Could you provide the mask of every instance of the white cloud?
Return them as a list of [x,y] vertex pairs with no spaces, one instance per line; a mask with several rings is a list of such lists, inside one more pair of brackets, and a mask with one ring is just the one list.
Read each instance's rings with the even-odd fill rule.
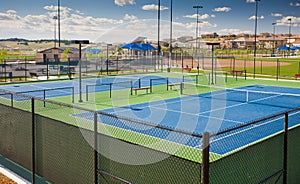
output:
[[124,19],[123,17],[124,20],[135,21],[138,19],[137,17],[133,15],[125,14]]
[[300,5],[300,3],[290,3],[290,7],[291,6],[299,7]]
[[288,16],[284,17],[280,18],[282,19],[276,21],[276,24],[280,26],[289,26],[290,21],[288,20],[291,19],[291,22],[293,27],[297,27],[298,26],[297,22],[298,24],[300,21],[300,17]]
[[186,15],[183,17],[188,18],[196,19],[198,15],[198,19],[204,20],[205,19],[209,19],[210,17],[214,17],[212,18],[216,17],[213,15],[211,16],[207,14],[199,15],[200,14],[196,15],[198,14],[195,14],[191,15]]
[[[50,11],[57,11],[58,10],[58,6],[54,6],[53,5],[49,6],[45,6],[44,9]],[[73,10],[72,9],[68,7],[60,6],[60,11],[65,11],[69,12]]]
[[278,13],[271,13],[271,16],[276,17],[282,17],[282,14]]
[[135,0],[116,0],[114,1],[116,5],[121,6],[127,5],[128,4],[132,5],[136,4]]
[[[145,5],[141,8],[144,10],[158,10],[159,6],[158,8],[158,5],[152,4],[150,5]],[[167,10],[168,8],[169,7],[161,6],[160,5],[160,10]]]
[[213,11],[218,12],[227,12],[231,11],[231,8],[229,7],[220,7],[213,9]]
[[[214,28],[218,26],[216,24],[212,24],[206,21],[200,21],[202,22],[198,23],[198,25],[200,28],[204,28],[206,29],[210,28]],[[195,29],[196,27],[196,22],[193,22],[185,24],[185,28],[186,27],[190,29]]]
[[17,16],[16,11],[12,10],[9,10],[5,12],[4,13],[0,12],[0,21],[2,20],[6,21],[4,20],[17,20],[21,17]]
[[[16,11],[12,10],[5,12],[0,12],[0,27],[3,38],[8,37],[16,37],[32,39],[53,39],[54,23],[53,17],[57,15],[57,6],[45,6],[44,9],[48,11],[43,14],[33,15],[19,16]],[[90,39],[98,37],[99,33],[107,31],[113,27],[124,23],[124,20],[110,19],[111,18],[100,17],[84,16],[84,14],[77,10],[73,10],[67,7],[61,7],[61,38],[64,39]],[[131,20],[135,18],[134,16],[130,16]]]
[[82,11],[76,10],[75,11],[76,13],[82,15],[84,15],[84,13],[80,12]]
[[7,13],[11,15],[16,15],[17,12],[14,10],[8,10]]
[[254,0],[246,0],[247,3],[254,3],[256,1]]
[[[249,16],[249,20],[255,20],[255,16],[251,16],[250,18]],[[257,19],[264,19],[264,16],[258,16]]]
[[222,29],[218,31],[218,33],[223,34],[235,34],[235,35],[243,33],[251,33],[251,31],[243,31],[239,29],[230,28],[228,29]]

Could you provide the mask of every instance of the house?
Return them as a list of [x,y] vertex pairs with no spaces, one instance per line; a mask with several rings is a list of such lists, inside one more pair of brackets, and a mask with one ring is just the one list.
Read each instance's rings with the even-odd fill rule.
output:
[[[50,62],[66,62],[69,60],[79,60],[79,50],[78,48],[70,47],[55,47],[40,51],[36,54],[36,61],[39,62],[46,62],[47,60]],[[83,52],[82,53],[83,55]]]
[[245,49],[253,49],[255,44],[255,43],[254,39],[247,39],[243,37],[239,37],[241,38],[238,38],[234,40],[231,41],[232,48],[238,49],[236,48]]
[[266,38],[259,38],[259,42],[258,40],[260,46],[262,46],[259,48],[270,49],[277,48],[287,44],[287,40],[283,38],[277,37],[268,37]]

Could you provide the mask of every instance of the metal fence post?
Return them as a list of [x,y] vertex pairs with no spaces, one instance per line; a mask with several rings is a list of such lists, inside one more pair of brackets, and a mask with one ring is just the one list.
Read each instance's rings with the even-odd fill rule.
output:
[[32,184],[36,183],[35,182],[35,155],[36,157],[35,152],[35,107],[34,98],[31,98],[31,103],[32,119],[32,133],[31,131],[32,137],[32,144],[31,142],[32,146]]
[[97,123],[98,123],[97,119],[98,117],[98,113],[96,112],[94,112],[94,183],[97,184],[98,184],[98,130],[97,132],[98,128]]
[[202,140],[202,172],[201,183],[204,184],[209,184],[209,157],[210,143],[209,145],[210,140],[210,136],[209,132],[204,132]]
[[284,150],[283,167],[283,184],[286,184],[287,182],[287,170],[288,154],[288,113],[285,113],[284,116]]

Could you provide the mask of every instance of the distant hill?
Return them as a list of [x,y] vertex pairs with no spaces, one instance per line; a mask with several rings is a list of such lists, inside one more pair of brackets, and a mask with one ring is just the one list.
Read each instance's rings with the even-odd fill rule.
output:
[[[0,39],[0,42],[10,41],[11,42],[22,42],[20,43],[33,42],[39,43],[46,42],[54,42],[54,39],[45,39],[35,40],[31,40],[20,38],[9,38],[5,39]],[[71,41],[69,40],[61,40],[61,43],[63,43],[67,45],[71,44]],[[56,41],[58,41],[57,39]]]

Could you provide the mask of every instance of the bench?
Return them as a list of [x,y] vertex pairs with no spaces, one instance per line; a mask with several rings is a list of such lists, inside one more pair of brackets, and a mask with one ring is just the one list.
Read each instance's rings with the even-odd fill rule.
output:
[[168,84],[168,90],[170,86],[170,90],[172,90],[172,87],[179,86],[182,84],[180,83],[170,83],[172,84]]
[[242,75],[244,72],[245,71],[239,70],[232,70],[229,72],[233,75]]
[[33,77],[38,77],[38,74],[34,72],[29,72],[30,76]]
[[134,92],[135,90],[135,95],[137,95],[137,91],[144,90],[146,90],[146,93],[148,93],[148,90],[151,88],[149,87],[141,87],[137,88],[133,88]]
[[300,78],[300,72],[299,74],[295,74],[295,79],[298,80],[296,79]]
[[186,67],[182,69],[185,71],[186,71],[190,72],[192,69],[193,68]]

